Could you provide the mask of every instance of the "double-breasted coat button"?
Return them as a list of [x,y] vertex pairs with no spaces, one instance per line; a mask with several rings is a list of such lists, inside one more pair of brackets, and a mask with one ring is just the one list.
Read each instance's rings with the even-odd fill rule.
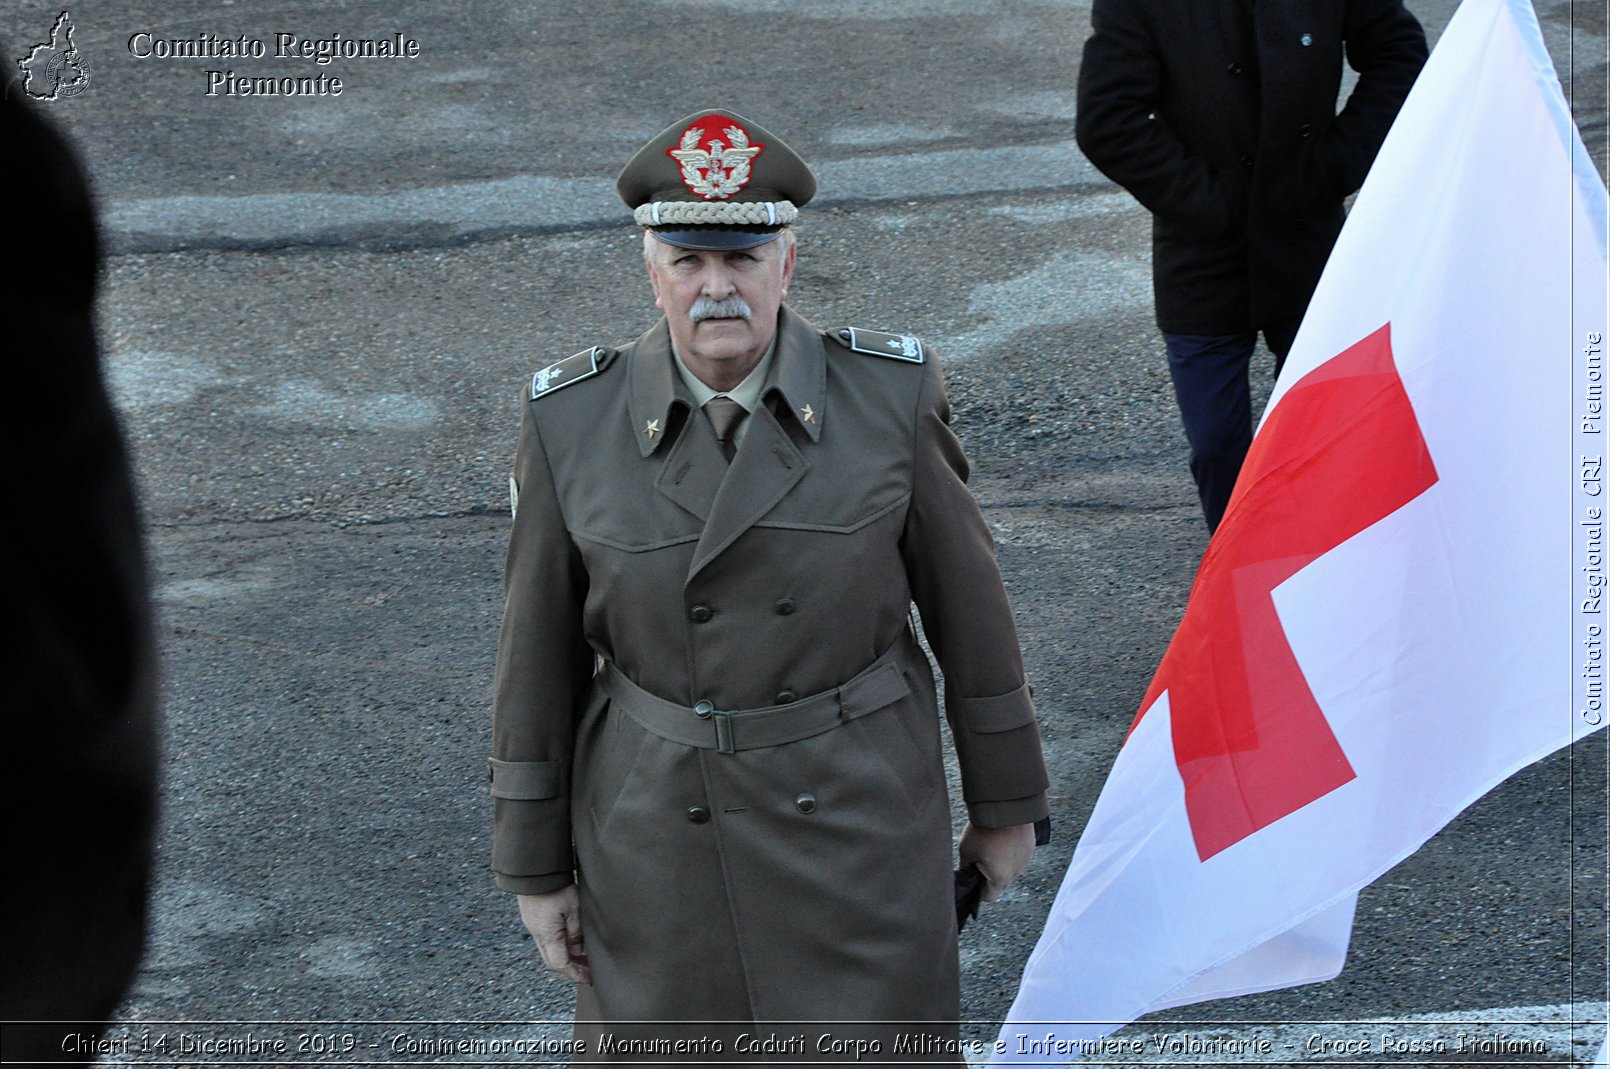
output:
[[1313,38],[1311,34],[1305,33],[1299,38],[1300,43],[1303,47],[1307,47],[1311,46],[1313,42]]
[[710,819],[710,813],[707,808],[700,806],[692,806],[687,811],[687,818],[692,823],[700,825],[707,823]]
[[802,793],[796,798],[795,803],[796,807],[801,814],[808,814],[814,812],[817,803],[814,795],[807,793]]
[[710,621],[713,617],[713,611],[707,606],[701,604],[693,606],[689,612],[689,619],[695,623],[704,623]]
[[702,700],[693,705],[693,711],[698,718],[703,719],[707,719],[714,713],[714,707],[712,702],[708,700]]
[[1298,130],[1298,135],[1300,139],[1306,139],[1310,137],[1311,133],[1311,124],[1303,123]]
[[781,705],[791,703],[795,701],[797,696],[793,690],[785,689],[777,693],[775,700],[775,704]]
[[783,598],[778,601],[775,606],[775,610],[778,615],[790,615],[794,613],[796,609],[796,604],[791,598]]
[[1243,72],[1243,68],[1237,61],[1231,61],[1227,66],[1226,70],[1231,76],[1239,75]]
[[1249,155],[1244,155],[1240,157],[1240,162],[1244,168],[1251,169],[1253,165],[1253,158]]

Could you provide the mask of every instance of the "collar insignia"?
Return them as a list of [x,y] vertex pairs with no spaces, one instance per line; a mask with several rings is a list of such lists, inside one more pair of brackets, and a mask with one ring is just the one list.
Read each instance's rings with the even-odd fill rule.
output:
[[647,421],[644,430],[644,434],[651,440],[661,431],[659,419],[652,419]]
[[805,423],[813,423],[816,418],[816,414],[808,403],[800,409],[801,416]]

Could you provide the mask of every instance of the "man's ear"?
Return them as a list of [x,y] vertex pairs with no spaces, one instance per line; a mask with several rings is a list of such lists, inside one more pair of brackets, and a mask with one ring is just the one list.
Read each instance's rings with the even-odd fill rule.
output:
[[661,298],[658,278],[654,262],[645,256],[644,264],[647,271],[654,297],[655,306],[664,311],[664,307]]
[[797,244],[790,240],[784,259],[782,269],[782,295],[786,296],[795,263]]

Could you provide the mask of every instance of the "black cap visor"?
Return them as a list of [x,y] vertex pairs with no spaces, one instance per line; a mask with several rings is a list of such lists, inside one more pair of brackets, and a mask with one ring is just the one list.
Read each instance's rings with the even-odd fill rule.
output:
[[650,231],[658,241],[672,246],[701,251],[723,251],[740,250],[758,247],[776,239],[780,232],[780,228],[750,228],[730,226],[705,226],[680,229],[654,228]]

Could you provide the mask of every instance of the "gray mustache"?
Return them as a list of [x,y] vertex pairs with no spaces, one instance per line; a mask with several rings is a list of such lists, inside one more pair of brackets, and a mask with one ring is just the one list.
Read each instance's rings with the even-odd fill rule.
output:
[[716,318],[740,318],[746,321],[752,319],[752,310],[745,300],[735,295],[725,299],[716,300],[705,297],[698,298],[690,309],[688,314],[691,322],[697,323],[705,319]]

